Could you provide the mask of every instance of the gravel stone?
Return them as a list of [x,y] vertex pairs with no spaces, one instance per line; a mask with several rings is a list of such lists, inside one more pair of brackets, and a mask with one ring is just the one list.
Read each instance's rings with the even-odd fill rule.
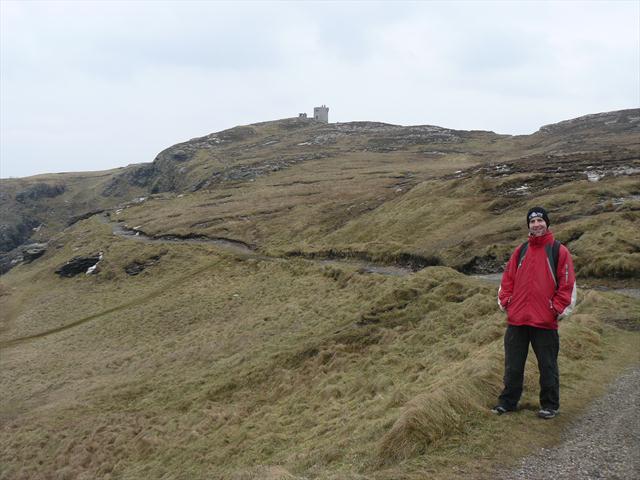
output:
[[591,405],[586,412],[572,424],[563,437],[563,441],[555,447],[541,449],[537,452],[521,460],[520,467],[497,475],[497,479],[510,480],[544,480],[548,479],[569,480],[615,479],[620,480],[640,479],[640,370],[639,364],[622,374],[610,387],[607,393]]

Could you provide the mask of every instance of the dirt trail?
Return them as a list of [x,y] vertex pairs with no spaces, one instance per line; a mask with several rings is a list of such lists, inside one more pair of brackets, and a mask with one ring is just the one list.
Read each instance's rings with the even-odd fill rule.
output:
[[[600,286],[595,286],[597,287],[589,288],[594,290],[611,292],[616,293],[640,300],[640,289],[636,288],[611,288]],[[475,275],[471,275],[472,278],[476,278],[485,281],[498,285],[501,283],[502,273],[495,273],[493,274]],[[580,285],[578,285],[578,289],[581,289]]]
[[[111,221],[105,214],[96,216],[101,222],[111,226],[114,235],[148,243],[190,243],[211,244],[229,252],[264,260],[283,261],[287,258],[268,256],[258,253],[255,246],[237,240],[225,238],[214,238],[203,236],[192,236],[184,237],[172,235],[151,236],[139,229],[129,228],[121,222]],[[376,264],[362,260],[352,259],[307,259],[321,264],[334,265],[349,265],[358,267],[362,273],[374,273],[393,276],[405,276],[415,273],[412,269],[400,266]]]
[[[96,214],[96,218],[103,223],[111,226],[114,235],[137,241],[152,243],[203,243],[216,245],[222,249],[235,254],[270,261],[288,261],[287,258],[262,255],[255,250],[256,247],[237,240],[222,238],[213,238],[202,236],[181,237],[176,235],[164,235],[155,237],[145,234],[142,230],[129,228],[121,222],[114,222],[104,214]],[[141,303],[154,297],[165,289],[161,289],[151,293],[143,298],[117,306],[99,313],[85,317],[66,325],[31,335],[7,340],[0,342],[0,348],[7,348],[28,341],[48,336],[74,327],[121,309],[125,309]],[[407,276],[415,272],[411,269],[399,266],[380,265],[361,260],[353,259],[307,259],[320,264],[331,265],[347,265],[359,267],[360,273],[373,273],[394,276]],[[471,275],[471,277],[499,285],[502,273],[499,274],[477,275]],[[640,289],[622,289],[613,291],[640,299]],[[200,270],[205,270],[211,267],[210,265]]]
[[22,343],[41,338],[70,329],[96,319],[118,311],[142,304],[157,297],[164,292],[175,288],[175,285],[186,281],[218,264],[217,261],[206,265],[179,278],[167,285],[161,287],[133,300],[129,301],[95,314],[84,317],[62,326],[54,328],[34,334],[7,340],[0,342],[0,349],[11,347]]
[[580,479],[584,480],[599,479],[640,479],[640,383],[640,365],[636,365],[625,372],[611,385],[607,393],[591,405],[586,412],[575,421],[563,435],[563,441],[557,446],[542,449],[535,453],[522,459],[519,466],[512,470],[500,472],[496,477],[501,480],[544,480],[548,479],[569,480]]
[[[227,238],[214,238],[203,236],[194,236],[182,237],[174,235],[150,236],[139,229],[129,228],[121,222],[112,221],[108,215],[96,215],[101,222],[112,226],[113,234],[119,236],[145,242],[195,243],[203,243],[212,244],[232,253],[245,255],[264,260],[283,260],[283,257],[272,257],[259,254],[256,250],[256,246],[250,245],[241,241]],[[349,265],[359,267],[362,273],[374,273],[395,276],[405,276],[415,273],[413,269],[397,265],[383,265],[363,260],[351,259],[320,259],[308,258],[308,259],[322,264]],[[640,298],[640,289],[629,288],[619,289],[610,289],[603,287],[594,287],[598,290],[611,291],[635,298]],[[470,277],[496,284],[500,284],[502,273],[480,275],[470,275]]]

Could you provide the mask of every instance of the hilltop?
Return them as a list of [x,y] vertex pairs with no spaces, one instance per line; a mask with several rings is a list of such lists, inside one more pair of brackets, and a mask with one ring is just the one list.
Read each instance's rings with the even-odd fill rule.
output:
[[[640,244],[636,234],[640,216],[640,109],[595,114],[546,126],[530,136],[508,136],[486,131],[461,131],[433,126],[401,126],[370,122],[326,124],[304,119],[288,119],[241,126],[174,145],[160,152],[153,161],[103,172],[51,174],[1,181],[0,245],[5,273],[0,278],[0,387],[4,393],[0,408],[0,479],[72,478],[262,479],[344,479],[489,478],[535,448],[553,446],[572,419],[627,365],[640,362],[636,346],[640,338]],[[524,212],[536,203],[549,209],[553,232],[574,254],[580,289],[576,313],[560,325],[562,415],[552,423],[536,422],[537,391],[534,359],[529,360],[522,411],[505,419],[487,413],[501,387],[504,317],[495,304],[496,284],[476,274],[499,273],[510,252],[526,235]]]
[[[522,209],[534,203],[543,204],[554,214],[554,230],[563,242],[576,242],[577,262],[585,275],[627,277],[640,266],[629,233],[638,205],[640,109],[590,115],[543,127],[533,135],[513,137],[482,131],[460,131],[432,126],[405,127],[373,122],[330,124],[296,118],[237,127],[174,145],[159,153],[153,162],[99,173],[57,174],[2,181],[2,224],[0,228],[0,251],[8,259],[17,257],[6,253],[27,242],[44,242],[71,224],[98,211],[119,208],[118,219],[151,234],[199,235],[232,238],[274,254],[307,254],[360,255],[392,263],[398,256],[423,258],[464,271],[498,271],[515,240],[520,237]],[[605,237],[606,248],[594,253],[582,236],[587,229],[587,237]],[[624,255],[614,268],[603,256],[616,253]],[[613,218],[620,226],[612,237],[604,233]]]

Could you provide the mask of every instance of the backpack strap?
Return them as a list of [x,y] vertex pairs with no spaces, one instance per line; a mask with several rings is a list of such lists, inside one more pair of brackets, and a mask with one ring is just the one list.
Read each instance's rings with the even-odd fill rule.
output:
[[[554,240],[553,246],[546,245],[545,249],[553,275],[556,286],[557,288],[558,282],[557,268],[559,260],[559,252],[561,244],[558,240]],[[518,260],[516,270],[520,267],[523,261],[527,251],[528,247],[528,242],[524,242],[520,247],[518,256]]]
[[525,255],[528,248],[528,242],[524,242],[520,247],[519,252],[517,265],[516,269],[518,269],[521,265]]
[[557,288],[558,282],[557,268],[559,256],[559,252],[561,244],[559,241],[555,240],[552,246],[548,245],[545,248],[545,249],[553,275],[556,286]]

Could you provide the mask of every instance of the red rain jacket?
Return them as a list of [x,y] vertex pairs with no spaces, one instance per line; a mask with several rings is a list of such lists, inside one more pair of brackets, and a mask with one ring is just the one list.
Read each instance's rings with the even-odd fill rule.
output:
[[557,272],[558,286],[556,284],[546,250],[545,245],[553,246],[554,238],[552,232],[548,230],[545,235],[539,237],[529,236],[528,248],[520,266],[517,265],[521,246],[515,249],[504,271],[498,295],[498,302],[501,309],[506,310],[508,323],[516,326],[526,325],[546,329],[557,329],[559,320],[569,315],[575,306],[576,296],[576,284],[572,258],[567,248],[562,244],[559,250]]

